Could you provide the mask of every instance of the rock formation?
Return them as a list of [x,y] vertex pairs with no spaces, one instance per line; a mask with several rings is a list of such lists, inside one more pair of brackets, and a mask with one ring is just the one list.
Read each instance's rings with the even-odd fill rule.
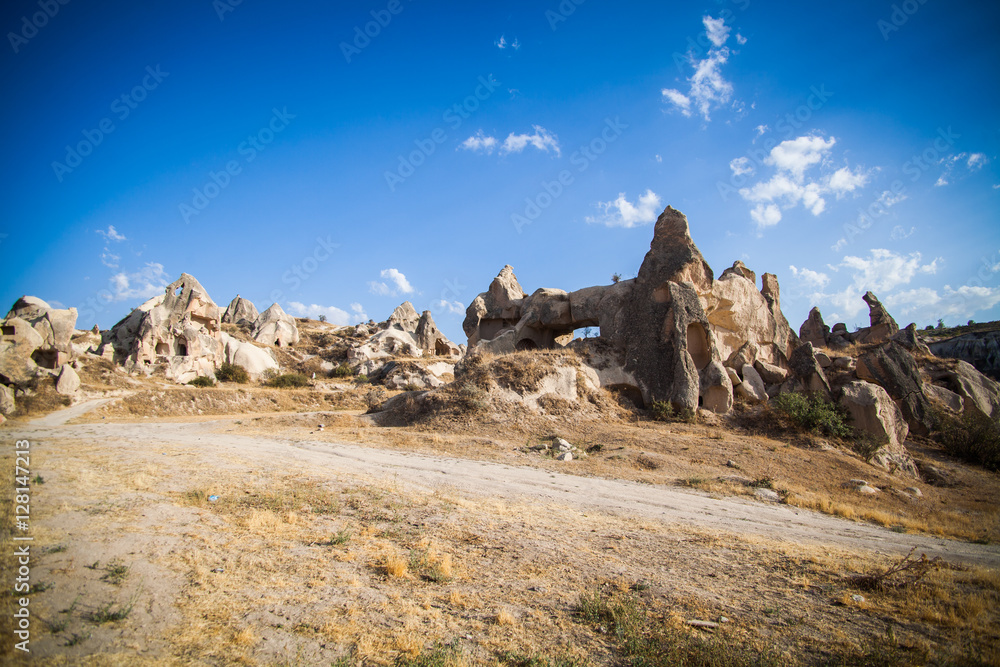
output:
[[996,380],[1000,380],[1000,331],[970,333],[944,340],[928,343],[929,351],[940,357],[958,359],[969,363],[982,373]]
[[219,309],[198,281],[191,275],[184,273],[179,279],[166,287],[164,294],[152,298],[135,309],[109,331],[104,343],[113,346],[115,362],[125,365],[127,370],[151,373],[161,367],[168,378],[184,383],[199,376],[212,376],[223,359]]
[[877,343],[887,340],[899,331],[898,325],[874,294],[869,290],[862,298],[869,305],[870,326],[856,333],[853,339],[862,343]]
[[807,319],[801,326],[799,332],[799,337],[802,342],[808,342],[812,344],[814,348],[827,346],[830,336],[830,329],[824,322],[820,311],[817,307],[813,307],[810,311]]
[[[420,315],[408,300],[396,308],[388,320],[375,326],[376,332],[370,336],[365,343],[348,350],[348,362],[356,372],[372,377],[393,370],[385,367],[396,357],[413,358],[431,357],[456,360],[463,355],[463,350],[452,342],[438,329],[429,310]],[[411,363],[406,374],[399,368],[393,373],[393,387],[397,384],[420,386],[440,386],[439,380],[434,379],[441,373],[417,373]],[[369,333],[372,327],[368,325],[357,325],[356,332]]]
[[77,312],[75,308],[57,309],[37,297],[24,296],[15,303],[7,315],[0,323],[0,384],[22,386],[36,376],[38,369],[58,370],[75,356],[71,339],[75,331]]
[[396,308],[385,323],[385,328],[394,328],[402,331],[415,332],[420,320],[420,316],[410,301],[406,301]]
[[279,304],[275,303],[257,317],[253,324],[251,337],[257,342],[266,345],[273,345],[278,347],[293,346],[299,342],[299,332],[294,318],[286,314]]
[[922,391],[922,381],[919,369],[913,357],[908,350],[895,341],[887,341],[881,345],[864,353],[858,358],[856,372],[858,378],[881,385],[898,404],[911,432],[920,435],[927,435],[932,424],[929,401]]
[[259,312],[253,303],[237,294],[237,295],[226,309],[221,318],[222,323],[229,324],[243,325],[248,327],[252,326],[259,316]]
[[904,446],[909,430],[901,411],[881,386],[862,381],[853,381],[844,387],[840,403],[847,408],[855,428],[873,438],[881,444],[871,458],[872,462],[891,471],[898,470],[914,478],[918,476],[916,466],[912,458]]

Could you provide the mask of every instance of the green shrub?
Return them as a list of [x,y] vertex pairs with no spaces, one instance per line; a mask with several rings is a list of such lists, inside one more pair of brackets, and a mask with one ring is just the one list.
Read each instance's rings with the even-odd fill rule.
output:
[[780,394],[770,404],[785,415],[796,425],[809,431],[829,436],[846,438],[852,434],[852,428],[848,421],[848,417],[845,410],[826,400],[819,394],[805,394],[794,392]]
[[462,412],[477,413],[486,411],[490,408],[489,396],[488,392],[478,386],[471,384],[464,384],[456,393],[456,399],[455,404]]
[[935,437],[943,446],[948,453],[965,461],[980,465],[990,470],[1000,471],[1000,423],[995,419],[988,417],[977,410],[969,409],[959,418],[943,412],[935,415],[937,423]]
[[368,384],[370,381],[366,374],[360,374],[355,377],[355,382],[358,384]]
[[216,373],[216,379],[220,382],[233,382],[243,384],[249,382],[250,378],[249,374],[245,368],[237,364],[223,363]]
[[353,377],[355,374],[354,370],[349,366],[345,364],[341,364],[335,368],[330,373],[331,377],[340,378],[344,378]]
[[676,408],[669,401],[653,401],[651,408],[651,412],[653,419],[657,421],[695,423],[695,411],[688,407]]
[[276,388],[299,388],[309,386],[309,380],[305,375],[293,373],[276,376],[265,383],[266,386]]
[[212,378],[205,376],[198,376],[186,384],[200,388],[215,387],[215,382]]

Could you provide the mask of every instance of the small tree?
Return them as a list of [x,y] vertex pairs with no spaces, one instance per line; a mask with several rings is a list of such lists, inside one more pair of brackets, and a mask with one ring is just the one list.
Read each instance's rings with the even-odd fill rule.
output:
[[616,284],[620,282],[622,276],[618,273],[613,273],[611,277],[612,283]]
[[320,314],[318,318],[320,322],[321,322],[325,323],[327,320],[327,316],[323,314]]
[[940,330],[945,328],[945,325],[943,319],[938,319],[937,323],[936,328]]
[[975,323],[975,321],[971,319],[967,321],[967,326],[973,326]]

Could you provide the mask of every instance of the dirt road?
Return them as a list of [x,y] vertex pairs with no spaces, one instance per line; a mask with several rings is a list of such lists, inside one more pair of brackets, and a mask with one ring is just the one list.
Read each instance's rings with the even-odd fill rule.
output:
[[[39,419],[11,434],[32,441],[34,447],[58,447],[61,439],[86,439],[100,442],[127,461],[131,453],[163,445],[194,452],[206,460],[236,457],[268,467],[291,461],[317,474],[373,476],[392,480],[404,488],[422,491],[445,489],[471,497],[486,496],[573,507],[584,512],[606,512],[652,520],[796,544],[823,545],[858,552],[903,554],[915,547],[918,552],[952,561],[995,567],[1000,564],[1000,546],[973,544],[929,536],[897,533],[887,529],[788,506],[740,498],[715,498],[697,491],[630,482],[554,473],[537,468],[371,448],[346,443],[255,437],[224,432],[227,420],[125,424],[108,423],[72,425],[65,423],[98,406],[101,401],[88,402]],[[565,468],[572,471],[571,461]]]

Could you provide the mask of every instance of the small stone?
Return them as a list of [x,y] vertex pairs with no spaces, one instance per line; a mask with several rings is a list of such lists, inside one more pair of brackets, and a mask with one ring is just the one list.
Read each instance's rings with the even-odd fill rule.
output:
[[857,491],[862,494],[867,495],[875,495],[879,493],[878,489],[872,486],[866,484],[862,486],[857,487]]
[[556,460],[561,461],[572,461],[573,457],[572,453],[568,452],[564,452],[556,456]]
[[726,465],[726,466],[731,468],[738,469],[739,467],[737,463],[733,460],[729,459],[731,460],[727,460]]
[[557,451],[564,452],[568,452],[573,450],[574,446],[563,438],[556,438],[553,443]]
[[859,594],[855,594],[851,596],[851,600],[855,602],[860,604],[865,602],[865,598]]
[[906,487],[905,491],[918,498],[923,495],[920,489],[916,487]]
[[726,623],[731,622],[729,621],[731,620],[724,616],[720,616],[719,619],[719,623]]
[[719,624],[715,622],[699,620],[688,620],[686,623],[691,626],[700,628],[711,629],[719,628]]
[[760,499],[769,502],[780,502],[781,498],[779,494],[770,489],[762,488],[756,488],[754,491],[754,495]]

